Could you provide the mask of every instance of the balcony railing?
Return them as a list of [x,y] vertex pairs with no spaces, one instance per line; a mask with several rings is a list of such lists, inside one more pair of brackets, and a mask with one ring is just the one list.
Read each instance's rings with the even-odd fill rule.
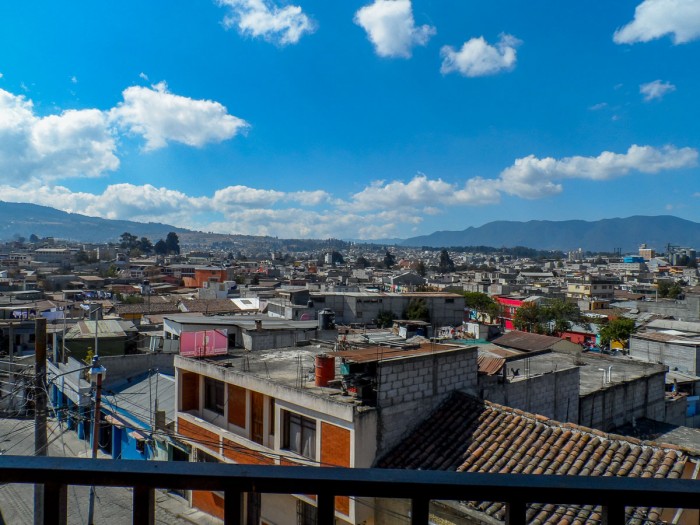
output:
[[700,508],[700,481],[671,479],[489,474],[402,470],[292,467],[119,460],[115,461],[50,457],[0,456],[0,483],[44,483],[44,524],[65,523],[65,508],[61,508],[62,494],[71,485],[133,488],[133,524],[150,524],[154,523],[155,501],[154,492],[155,488],[220,491],[224,493],[225,524],[242,524],[243,495],[248,492],[286,494],[317,494],[317,517],[319,525],[332,525],[334,521],[334,496],[342,496],[410,499],[411,503],[411,521],[413,525],[426,525],[429,521],[430,500],[470,500],[503,501],[507,504],[506,525],[524,525],[526,521],[526,506],[530,503],[542,503],[576,505],[602,505],[603,524],[620,525],[625,523],[625,506],[633,506],[696,509]]

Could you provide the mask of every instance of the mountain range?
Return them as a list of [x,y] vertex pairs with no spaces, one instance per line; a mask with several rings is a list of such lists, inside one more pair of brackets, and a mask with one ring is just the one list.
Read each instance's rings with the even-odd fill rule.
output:
[[[576,220],[558,221],[497,221],[459,231],[442,231],[403,240],[395,239],[369,242],[376,244],[390,244],[408,247],[450,247],[473,246],[509,247],[522,246],[543,250],[572,250],[580,248],[586,251],[613,251],[619,248],[623,253],[636,251],[640,244],[645,243],[658,251],[664,251],[667,244],[691,247],[700,247],[700,223],[671,216],[633,216],[626,218],[616,218],[593,221]],[[189,238],[203,240],[208,235],[162,223],[146,223],[124,220],[112,220],[65,212],[49,207],[26,203],[0,202],[0,239],[9,240],[17,236],[28,238],[32,234],[39,236],[87,242],[103,242],[116,241],[122,233],[127,232],[140,237],[144,236],[154,241],[164,237],[170,232],[184,234]]]
[[401,245],[415,247],[419,246],[442,247],[475,246],[509,247],[520,246],[543,250],[574,250],[580,248],[585,251],[602,252],[610,252],[620,248],[623,253],[636,251],[641,244],[645,243],[658,251],[664,251],[668,243],[692,248],[700,246],[700,224],[673,216],[633,216],[626,218],[616,218],[593,221],[576,220],[558,221],[548,221],[534,220],[525,222],[509,221],[494,221],[479,227],[470,227],[461,231],[439,231],[428,235],[410,238],[403,241]]
[[160,223],[145,223],[123,220],[110,220],[73,213],[69,213],[49,207],[26,203],[16,203],[0,201],[0,239],[9,240],[17,236],[28,238],[33,234],[41,238],[48,237],[77,241],[98,243],[116,241],[122,233],[128,232],[139,237],[145,237],[156,240],[166,237],[168,232],[182,233],[188,230]]

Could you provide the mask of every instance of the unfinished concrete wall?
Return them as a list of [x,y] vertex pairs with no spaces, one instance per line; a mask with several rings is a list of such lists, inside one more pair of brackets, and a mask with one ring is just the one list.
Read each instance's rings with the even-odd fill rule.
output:
[[665,370],[651,375],[628,381],[608,385],[579,399],[579,424],[605,431],[609,431],[615,427],[632,422],[632,418],[646,417],[656,421],[664,421],[665,415],[665,387],[664,382]]
[[379,383],[377,405],[379,413],[379,422],[377,435],[379,456],[394,445],[453,391],[462,390],[476,395],[477,383],[477,347],[468,347],[454,351],[437,353],[415,357],[383,361],[378,366]]
[[649,312],[685,321],[696,321],[700,320],[700,296],[694,295],[688,295],[685,300],[679,301],[675,300],[649,301],[637,301],[637,307],[640,312]]
[[656,341],[647,339],[633,335],[630,339],[630,354],[634,357],[652,362],[662,363],[670,369],[696,375],[700,375],[700,346],[675,344],[670,342]]
[[515,380],[503,381],[501,376],[483,376],[479,378],[479,394],[483,399],[514,408],[541,415],[563,422],[571,422],[578,423],[579,415],[579,368],[570,368],[528,377],[522,377]]

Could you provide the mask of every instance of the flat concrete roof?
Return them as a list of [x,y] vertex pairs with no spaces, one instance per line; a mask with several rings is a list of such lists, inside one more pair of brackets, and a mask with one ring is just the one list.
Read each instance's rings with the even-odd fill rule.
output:
[[[331,398],[335,401],[359,406],[363,404],[361,400],[351,395],[343,395],[340,388],[315,386],[315,375],[314,371],[315,359],[317,355],[328,353],[328,349],[318,345],[311,345],[302,347],[291,347],[266,351],[249,352],[244,350],[238,351],[231,351],[226,355],[202,358],[200,359],[180,357],[188,360],[199,361],[234,370],[240,373],[248,374],[269,381],[307,392],[314,395]],[[335,359],[335,378],[340,380],[340,359]]]
[[228,326],[234,325],[244,329],[251,330],[255,329],[257,320],[262,321],[262,330],[288,330],[311,329],[318,327],[318,321],[314,320],[310,321],[295,321],[261,315],[255,316],[248,315],[236,316],[211,316],[179,314],[168,314],[164,316],[164,320],[170,320],[185,325],[205,325]]
[[[583,353],[580,356],[557,352],[537,355],[517,362],[520,368],[520,377],[526,377],[527,373],[532,376],[575,367],[579,367],[580,381],[580,395],[584,396],[596,391],[624,382],[640,378],[666,370],[663,365],[633,360],[627,356],[616,357],[599,354]],[[603,373],[600,369],[605,369],[607,374],[608,367],[611,367],[611,383],[603,384]]]

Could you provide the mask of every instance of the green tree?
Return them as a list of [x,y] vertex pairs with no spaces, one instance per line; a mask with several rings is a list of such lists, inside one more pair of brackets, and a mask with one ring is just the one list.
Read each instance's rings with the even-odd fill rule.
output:
[[421,277],[425,277],[427,270],[425,265],[423,261],[419,261],[416,267],[416,271]]
[[410,300],[404,313],[403,318],[410,320],[418,320],[428,322],[430,322],[430,316],[429,309],[424,298],[415,298]]
[[331,261],[333,265],[340,264],[344,264],[344,259],[341,253],[337,251],[333,251],[331,254]]
[[636,328],[634,320],[625,318],[618,318],[610,321],[600,330],[600,338],[602,344],[607,345],[613,342],[619,342],[625,345]]
[[501,313],[501,306],[487,294],[479,292],[462,292],[465,298],[465,307],[476,313],[477,319],[485,323],[487,315],[491,322],[495,322]]
[[539,305],[533,302],[529,302],[522,305],[516,312],[513,322],[515,326],[518,330],[530,332],[541,333],[545,331],[543,326],[544,322],[544,317],[542,309]]
[[667,279],[665,280],[659,280],[657,283],[657,289],[659,298],[668,298],[675,299],[684,292],[682,287],[676,282]]
[[570,329],[572,324],[580,319],[580,311],[577,305],[571,302],[555,299],[546,304],[541,308],[543,321],[550,327],[552,333],[560,334]]
[[153,251],[153,247],[154,248],[152,243],[149,239],[145,237],[141,237],[141,238],[138,242],[137,246],[140,251],[145,254],[149,254]]
[[35,234],[31,234],[29,238],[29,242],[31,243],[35,243],[39,242],[39,237]]
[[387,250],[384,257],[383,262],[385,267],[389,269],[393,267],[396,263],[396,259],[394,255],[389,251]]
[[160,239],[161,240],[158,240],[154,246],[154,252],[158,255],[166,255],[167,253],[167,246],[164,240]]
[[359,256],[355,262],[355,267],[358,268],[362,269],[366,268],[371,265],[370,264],[368,260],[363,256]]
[[128,250],[136,247],[138,243],[138,237],[128,232],[124,232],[120,237],[120,242],[119,247],[125,250]]
[[447,250],[443,249],[440,253],[440,258],[439,262],[438,269],[441,273],[448,273],[454,271],[455,266]]
[[165,241],[167,248],[167,253],[180,254],[180,250],[179,239],[175,232],[169,232],[166,237]]
[[386,310],[380,310],[377,314],[376,323],[379,328],[388,328],[392,326],[393,322],[396,317],[394,313],[390,311]]

